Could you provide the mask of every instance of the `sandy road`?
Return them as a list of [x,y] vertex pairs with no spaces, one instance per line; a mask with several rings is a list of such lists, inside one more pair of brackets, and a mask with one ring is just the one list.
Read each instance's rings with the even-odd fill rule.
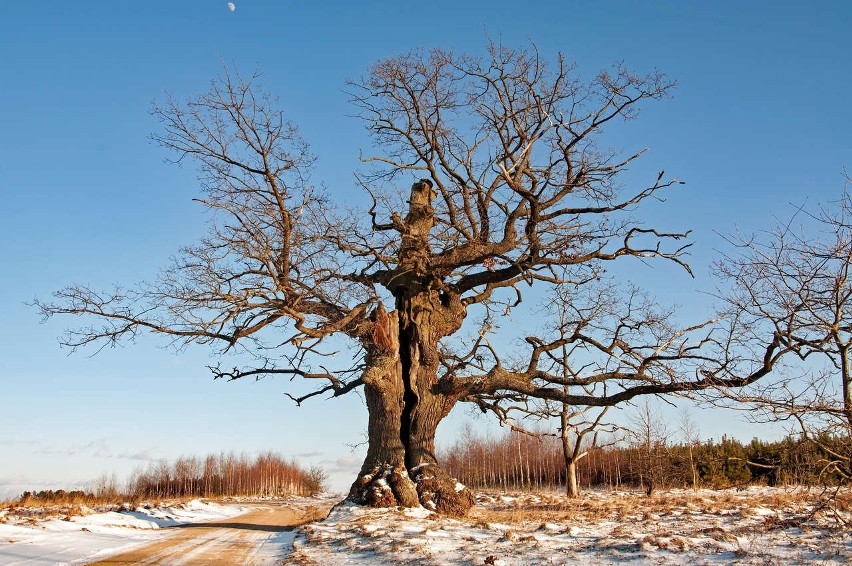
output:
[[301,509],[295,509],[276,504],[262,504],[245,514],[225,521],[183,525],[170,528],[176,532],[165,539],[91,563],[98,565],[190,565],[194,564],[215,565],[261,565],[282,563],[280,555],[285,545],[292,542],[293,535],[292,528],[325,517],[331,504]]

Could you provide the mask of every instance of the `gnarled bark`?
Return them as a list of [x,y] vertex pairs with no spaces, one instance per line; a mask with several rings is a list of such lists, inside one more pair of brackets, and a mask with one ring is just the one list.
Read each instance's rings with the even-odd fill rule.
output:
[[434,393],[433,388],[437,380],[437,337],[445,333],[447,320],[462,319],[435,312],[452,310],[452,302],[431,304],[438,295],[428,292],[407,298],[402,291],[398,299],[398,309],[388,314],[381,305],[376,312],[370,353],[367,358],[368,369],[364,372],[365,394],[369,413],[368,430],[368,452],[358,477],[350,489],[349,499],[357,503],[379,506],[422,506],[448,515],[464,515],[475,502],[472,493],[443,470],[435,455],[435,432],[440,421],[447,415],[457,399]]
[[369,413],[368,435],[369,443],[368,453],[359,475],[350,492],[352,501],[378,506],[400,505],[409,506],[419,504],[445,514],[463,515],[475,502],[471,493],[441,468],[435,455],[435,434],[438,425],[459,398],[435,391],[439,363],[438,340],[459,330],[465,315],[465,308],[457,297],[440,288],[440,283],[431,271],[428,237],[434,222],[434,210],[430,204],[434,194],[431,183],[425,180],[414,184],[411,191],[410,208],[403,225],[399,268],[389,279],[389,287],[396,299],[396,309],[389,314],[381,304],[373,315],[373,331],[366,344],[368,368],[363,377]]

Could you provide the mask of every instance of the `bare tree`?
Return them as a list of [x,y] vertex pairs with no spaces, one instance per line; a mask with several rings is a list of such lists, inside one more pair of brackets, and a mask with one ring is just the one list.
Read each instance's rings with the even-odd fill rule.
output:
[[[610,407],[598,408],[594,414],[587,418],[587,413],[593,409],[589,407],[574,408],[563,403],[560,413],[560,436],[563,457],[566,468],[566,494],[572,498],[577,498],[580,494],[577,472],[577,464],[588,455],[590,450],[599,447],[599,440],[601,432],[609,432],[613,430],[611,425],[607,426],[602,421]],[[587,439],[591,433],[591,440]]]
[[[577,471],[578,463],[589,454],[590,450],[604,446],[617,443],[617,439],[613,439],[601,445],[599,441],[602,433],[612,433],[620,427],[603,420],[611,406],[597,407],[571,405],[565,402],[543,401],[506,394],[497,397],[484,398],[479,401],[481,406],[497,415],[501,422],[509,426],[512,431],[538,438],[558,437],[564,464],[566,495],[572,498],[579,498],[580,492]],[[542,428],[542,423],[555,419],[558,424],[556,432],[552,429]],[[535,427],[523,426],[522,419],[534,418]],[[594,394],[590,387],[579,387],[580,391],[588,395]],[[520,415],[516,418],[512,417],[513,412]],[[509,402],[514,398],[515,402]]]
[[801,208],[790,220],[759,236],[732,239],[741,253],[719,263],[720,270],[735,291],[727,296],[732,310],[738,313],[740,325],[749,328],[756,344],[778,339],[784,347],[795,352],[800,363],[787,365],[786,370],[775,379],[755,386],[732,396],[738,403],[745,402],[754,410],[750,415],[761,420],[780,420],[793,422],[799,431],[818,446],[825,458],[825,472],[846,482],[852,477],[852,408],[852,280],[852,198],[846,190],[839,201],[812,211]]
[[628,431],[629,442],[638,450],[639,459],[638,478],[640,483],[644,488],[648,496],[653,495],[654,491],[664,484],[668,461],[667,446],[670,433],[662,419],[658,416],[646,397],[631,416]]
[[[632,287],[623,292],[615,283],[588,282],[580,289],[565,285],[555,288],[543,314],[557,324],[543,335],[553,336],[560,347],[547,349],[539,366],[548,372],[548,376],[538,376],[536,381],[549,387],[560,387],[566,396],[593,398],[606,397],[611,388],[623,389],[626,368],[638,371],[651,352],[671,350],[673,344],[681,345],[690,344],[690,335],[709,326],[709,322],[684,330],[671,325],[672,311],[663,311],[640,290]],[[477,400],[483,410],[491,411],[503,422],[513,429],[530,435],[555,435],[550,431],[541,428],[541,421],[555,421],[565,466],[566,492],[569,497],[579,497],[577,465],[593,448],[598,447],[602,433],[609,435],[609,444],[617,444],[618,438],[611,435],[621,427],[605,420],[607,413],[617,402],[605,405],[581,405],[550,399],[502,391],[491,395],[480,395]],[[685,362],[702,346],[700,338],[672,357]],[[523,426],[522,422],[533,418],[536,427]],[[535,343],[544,343],[540,338],[530,338]],[[658,383],[665,378],[659,375],[654,378]],[[666,370],[676,372],[673,364]],[[646,383],[653,379],[647,374]]]
[[[349,499],[374,505],[424,505],[445,513],[465,513],[474,499],[437,464],[434,442],[436,427],[458,401],[477,403],[485,409],[502,395],[535,397],[580,406],[606,407],[643,394],[701,390],[712,385],[741,385],[767,374],[780,352],[776,342],[754,366],[721,364],[702,350],[721,341],[693,336],[706,328],[672,329],[652,345],[626,343],[621,339],[599,344],[580,327],[568,338],[527,337],[524,351],[510,360],[490,344],[488,325],[522,303],[523,286],[580,289],[599,278],[606,264],[623,258],[664,259],[686,268],[684,234],[647,227],[630,217],[634,209],[679,182],[661,173],[634,191],[623,189],[619,174],[644,152],[620,156],[601,145],[601,134],[610,122],[635,118],[641,103],[666,97],[674,85],[658,72],[641,77],[619,66],[584,84],[561,56],[550,66],[535,52],[492,46],[482,58],[440,51],[416,52],[378,62],[363,79],[349,84],[353,102],[377,144],[369,170],[357,179],[373,202],[367,211],[344,211],[308,182],[312,159],[307,145],[255,83],[232,74],[213,82],[210,91],[183,104],[172,101],[153,109],[164,128],[153,139],[174,153],[177,162],[188,158],[198,163],[203,194],[198,200],[216,214],[208,237],[186,249],[155,282],[104,292],[77,285],[60,290],[53,301],[37,303],[45,315],[78,314],[93,322],[64,336],[65,346],[112,345],[146,331],[173,337],[177,345],[210,344],[225,352],[240,348],[256,357],[256,364],[232,369],[212,367],[215,377],[230,379],[276,375],[302,377],[318,387],[291,396],[298,403],[319,395],[339,396],[362,387],[369,415],[367,456]],[[575,378],[553,370],[554,355],[568,339],[614,353],[611,365]],[[327,357],[333,335],[345,339],[353,351],[353,367],[334,368]],[[565,392],[604,379],[613,384],[592,394]],[[419,177],[406,195],[397,189]]]
[[683,442],[687,449],[691,479],[691,484],[694,491],[698,486],[698,471],[695,458],[694,450],[701,440],[697,424],[687,408],[683,408],[680,413],[680,417],[678,427]]

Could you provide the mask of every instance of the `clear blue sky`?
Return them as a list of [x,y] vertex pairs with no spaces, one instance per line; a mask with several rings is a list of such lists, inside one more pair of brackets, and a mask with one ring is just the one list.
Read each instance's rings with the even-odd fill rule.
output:
[[[735,2],[627,1],[577,2],[434,1],[429,3],[237,0],[234,13],[221,0],[60,2],[6,0],[0,6],[0,306],[0,498],[27,487],[72,485],[111,471],[123,474],[151,459],[224,450],[275,450],[345,472],[334,479],[341,488],[361,461],[346,445],[359,442],[367,418],[358,396],[295,408],[281,393],[284,384],[275,381],[224,383],[210,381],[203,349],[175,354],[149,339],[93,357],[61,351],[55,338],[72,319],[40,324],[35,310],[24,303],[75,281],[99,287],[151,278],[182,243],[193,243],[202,233],[205,219],[191,198],[197,194],[193,170],[163,163],[164,153],[146,139],[158,125],[148,113],[150,102],[168,92],[182,98],[203,91],[225,62],[247,72],[258,70],[320,158],[315,178],[343,201],[357,197],[352,175],[367,141],[361,124],[353,118],[343,90],[345,79],[360,76],[374,60],[423,46],[482,52],[488,36],[515,47],[533,41],[546,57],[562,50],[587,76],[621,59],[635,71],[663,70],[680,83],[673,99],[646,108],[639,120],[613,130],[610,144],[623,150],[651,149],[627,180],[641,181],[661,167],[689,182],[681,192],[645,212],[648,219],[679,229],[694,228],[696,282],[673,272],[638,268],[636,278],[652,286],[653,294],[676,300],[692,315],[705,298],[695,290],[712,288],[707,266],[721,242],[715,232],[767,227],[774,215],[787,215],[791,202],[832,200],[840,194],[843,167],[852,167],[852,46],[852,4],[845,2]],[[699,419],[705,438],[740,426],[735,415]],[[464,419],[463,410],[441,431],[445,441]]]

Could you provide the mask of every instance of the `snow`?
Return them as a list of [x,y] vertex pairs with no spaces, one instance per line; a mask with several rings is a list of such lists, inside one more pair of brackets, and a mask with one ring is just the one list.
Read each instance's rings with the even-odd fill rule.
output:
[[97,513],[83,507],[83,515],[73,516],[57,516],[40,520],[22,520],[17,524],[13,515],[7,512],[0,516],[0,564],[7,565],[73,564],[86,562],[131,549],[136,546],[162,539],[167,533],[162,527],[220,519],[242,514],[246,510],[240,506],[212,504],[194,500],[184,504],[165,507],[140,508],[118,512],[112,511]]
[[[852,562],[852,535],[833,513],[816,510],[815,501],[821,492],[798,489],[751,488],[739,491],[668,491],[650,498],[630,492],[588,492],[580,500],[569,500],[556,493],[523,494],[479,493],[478,504],[466,519],[445,518],[425,509],[370,509],[347,504],[337,506],[325,521],[304,526],[295,537],[291,559],[294,563],[331,565],[416,564],[439,565],[596,564],[664,564],[690,566],[733,563],[742,564],[836,564]],[[840,513],[841,520],[852,521],[848,508]]]
[[[580,499],[571,500],[558,493],[478,493],[478,504],[465,519],[446,518],[424,508],[371,509],[346,502],[336,505],[326,520],[257,540],[253,560],[329,566],[398,564],[514,566],[520,564],[659,564],[685,566],[725,564],[852,564],[852,535],[842,521],[852,521],[849,505],[851,494],[846,493],[838,506],[818,506],[822,491],[786,488],[751,488],[743,490],[672,490],[650,497],[625,491],[584,493]],[[27,524],[16,523],[12,514],[0,514],[0,564],[76,564],[107,556],[162,537],[167,531],[161,528],[180,523],[213,520],[238,514],[245,510],[235,505],[222,506],[194,501],[184,505],[118,512],[93,513],[68,518],[56,517]]]

